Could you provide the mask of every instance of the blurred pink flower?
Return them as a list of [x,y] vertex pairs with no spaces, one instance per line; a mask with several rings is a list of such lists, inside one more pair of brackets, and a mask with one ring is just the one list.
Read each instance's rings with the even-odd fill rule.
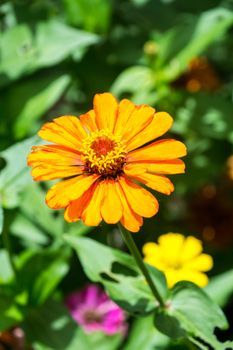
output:
[[118,333],[122,333],[123,336],[127,330],[127,325],[125,322],[125,314],[123,310],[109,298],[105,292],[96,285],[90,284],[84,288],[80,291],[74,292],[68,295],[65,302],[74,320],[88,333],[97,331],[101,331],[108,335],[112,335]]

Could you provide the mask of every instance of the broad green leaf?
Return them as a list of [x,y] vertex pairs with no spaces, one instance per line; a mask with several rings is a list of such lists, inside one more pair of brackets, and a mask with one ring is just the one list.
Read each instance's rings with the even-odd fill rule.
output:
[[[10,262],[8,253],[3,249],[1,249],[0,252],[0,285],[3,283],[5,283],[12,279],[12,278],[14,275],[11,264]],[[1,286],[0,288],[1,290]]]
[[80,236],[88,234],[89,232],[93,230],[93,227],[89,226],[86,226],[81,220],[75,223],[69,223],[66,228],[65,232],[69,235],[74,236]]
[[[161,73],[163,75],[163,79],[171,81],[178,77],[181,73],[185,71],[188,66],[188,64],[191,60],[193,58],[200,55],[206,48],[218,38],[222,36],[233,23],[233,15],[232,11],[225,8],[216,8],[205,12],[204,11],[195,23],[188,22],[187,27],[187,31],[184,25],[183,32],[179,31],[177,37],[180,41],[179,35],[185,36],[186,42],[180,52],[174,56],[172,60],[167,64]],[[176,45],[176,35],[171,35],[171,45]],[[187,37],[187,32],[189,33],[189,37]]]
[[44,89],[40,91],[35,95],[30,98],[24,105],[22,110],[18,116],[16,123],[14,124],[14,128],[15,134],[17,138],[21,138],[25,136],[30,130],[32,124],[41,117],[44,113],[48,111],[61,96],[64,92],[68,85],[70,81],[70,77],[67,75],[62,75],[62,76],[49,83]]
[[233,294],[233,268],[232,270],[225,272],[218,276],[212,277],[210,281],[210,282],[205,289],[206,293],[210,296],[210,298],[216,302],[219,306],[224,307],[227,303],[230,298]]
[[0,203],[0,235],[2,233],[4,221],[4,214],[3,209]]
[[121,73],[117,78],[113,84],[111,88],[111,92],[115,95],[119,97],[124,94],[131,93],[133,101],[138,104],[143,103],[153,104],[157,94],[153,91],[155,87],[155,79],[153,75],[153,71],[149,68],[144,66],[134,66],[129,68],[128,68]]
[[45,202],[45,198],[46,192],[42,190],[38,184],[34,182],[34,183],[27,187],[22,196],[22,202],[20,208],[21,215],[29,221],[42,232],[48,233],[52,236],[60,236],[63,230],[64,220],[62,212],[60,216],[54,216],[54,211],[47,207]]
[[1,314],[0,321],[0,332],[8,329],[15,325],[17,325],[23,318],[23,316],[21,312],[16,303],[17,299],[17,298],[13,291],[10,287],[1,285],[0,290],[0,316]]
[[80,52],[84,53],[84,49],[89,46],[98,42],[99,39],[97,35],[73,28],[67,26],[61,22],[54,20],[46,22],[42,22],[38,24],[36,32],[36,47],[38,51],[38,55],[35,64],[36,67],[44,67],[53,65],[58,63],[67,57],[75,50],[78,48]]
[[101,33],[105,33],[108,29],[113,5],[111,0],[64,0],[66,15],[70,24],[80,27],[87,31]]
[[[0,74],[2,73],[10,79],[17,79],[20,75],[31,73],[37,69],[57,64],[71,55],[75,51],[79,50],[79,59],[84,54],[87,47],[98,42],[99,39],[97,35],[70,27],[57,20],[52,20],[45,22],[40,22],[36,24],[35,35],[31,30],[29,26],[25,24],[21,24],[4,31],[0,39]],[[4,79],[2,83],[4,85],[5,81]]]
[[86,234],[93,228],[86,226],[80,221],[76,223],[69,224],[64,221],[63,212],[61,211],[58,212],[50,209],[45,203],[45,196],[46,194],[37,183],[33,183],[25,189],[21,197],[21,203],[19,211],[10,227],[12,234],[20,238],[23,245],[29,247],[36,247],[46,245],[50,242],[51,238],[55,238],[59,240],[64,232],[77,236]]
[[[65,235],[65,239],[76,251],[86,274],[93,281],[102,283],[106,289],[111,298],[123,308],[129,312],[136,314],[144,314],[151,311],[156,308],[157,304],[149,288],[137,267],[133,258],[127,254],[114,249],[110,248],[91,239],[82,237],[76,237]],[[162,295],[166,295],[166,287],[164,275],[157,271],[157,287]]]
[[103,333],[97,332],[87,334],[74,322],[63,304],[55,301],[49,300],[43,306],[30,310],[27,314],[26,319],[23,324],[23,327],[27,335],[35,350],[91,350],[89,349],[98,350],[116,350],[123,339],[121,334],[117,334],[113,336],[108,336]]
[[89,349],[98,350],[115,350],[119,349],[119,346],[122,341],[122,334],[116,334],[112,336],[109,336],[101,332],[86,333],[80,328],[79,327],[76,340],[79,345],[78,344],[78,349],[81,350],[91,350]]
[[75,350],[79,348],[78,337],[78,329],[77,325],[71,318],[65,306],[60,303],[49,300],[42,306],[32,309],[30,309],[27,313],[25,321],[23,323],[23,328],[25,331],[30,342],[36,350]]
[[28,301],[29,305],[39,305],[45,302],[48,298],[51,295],[63,278],[67,273],[69,269],[68,260],[69,254],[67,250],[63,251],[59,250],[54,250],[45,250],[39,251],[29,257],[21,268],[18,274],[18,284],[22,290],[28,293]]
[[170,297],[167,301],[167,305],[166,309],[157,309],[155,313],[155,326],[162,332],[172,338],[187,338],[207,345],[208,344],[216,350],[224,350],[223,345],[219,342],[214,334],[215,327],[222,329],[227,327],[227,321],[222,311],[207,295],[204,291],[192,283],[188,282],[179,282],[172,288]]
[[129,335],[129,338],[123,350],[143,350],[141,349],[150,350],[157,350],[168,349],[170,342],[169,338],[161,333],[154,328],[153,318],[150,314],[150,316],[138,318],[139,319],[134,320],[133,326]]
[[[30,247],[34,247],[46,245],[49,243],[49,238],[47,234],[34,222],[33,222],[22,214],[18,213],[11,226],[10,227],[11,234],[19,238],[23,246]],[[56,222],[55,219],[54,222]]]
[[33,137],[23,141],[15,144],[9,148],[0,153],[0,157],[1,157],[6,161],[6,165],[1,172],[0,177],[0,202],[4,208],[12,208],[17,206],[20,200],[19,195],[23,190],[25,186],[32,182],[29,169],[26,163],[26,158],[32,146],[38,142],[37,137]]
[[20,24],[22,25],[15,26],[9,29],[1,35],[0,40],[0,73],[6,74],[10,79],[14,79],[26,72],[31,72],[33,69],[34,62],[36,59],[37,53],[35,48],[33,44],[32,32],[26,24]]

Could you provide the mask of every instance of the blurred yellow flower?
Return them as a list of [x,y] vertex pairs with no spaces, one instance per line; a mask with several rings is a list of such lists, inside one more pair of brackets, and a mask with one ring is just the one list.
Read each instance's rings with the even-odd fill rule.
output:
[[213,266],[213,260],[210,255],[202,253],[203,249],[201,241],[192,236],[186,237],[178,233],[169,233],[160,236],[158,239],[158,244],[152,242],[146,243],[143,247],[144,260],[149,264],[164,272],[167,280],[168,286],[170,288],[179,281],[190,281],[201,287],[208,285],[208,277],[204,272],[209,271]]

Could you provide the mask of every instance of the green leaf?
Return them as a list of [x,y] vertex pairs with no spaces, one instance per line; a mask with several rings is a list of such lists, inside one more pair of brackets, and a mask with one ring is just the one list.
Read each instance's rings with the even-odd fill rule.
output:
[[[177,33],[178,42],[180,40],[179,36],[185,37],[186,43],[183,43],[183,47],[178,54],[174,55],[172,60],[168,64],[167,63],[162,73],[164,79],[170,81],[176,79],[181,73],[185,71],[188,66],[188,64],[191,60],[193,58],[200,55],[206,48],[218,38],[222,36],[228,29],[233,23],[233,15],[232,11],[225,8],[216,8],[205,12],[200,15],[196,23],[192,23],[188,22],[183,28],[183,33],[180,29]],[[176,45],[176,35],[171,35],[171,45]],[[189,36],[186,36],[188,32]]]
[[32,181],[29,168],[27,166],[26,162],[26,158],[32,146],[38,142],[37,137],[33,137],[21,142],[17,143],[0,153],[0,157],[1,157],[6,161],[6,165],[1,172],[0,177],[0,202],[4,208],[12,208],[17,206],[20,200],[19,195],[23,190],[25,186]]
[[35,223],[31,221],[26,217],[23,215],[19,213],[15,218],[10,227],[11,234],[14,236],[18,237],[21,241],[22,245],[28,247],[36,247],[46,245],[50,242],[48,235]]
[[[110,248],[91,239],[80,237],[76,237],[65,235],[65,239],[76,251],[86,274],[93,281],[102,283],[106,289],[111,298],[124,309],[135,314],[144,314],[151,311],[156,308],[157,304],[151,291],[137,267],[133,258],[127,254],[114,249]],[[157,271],[157,287],[162,295],[166,295],[166,285],[164,275],[160,272]]]
[[0,268],[0,284],[9,282],[9,280],[11,280],[14,275],[14,273],[12,269],[11,263],[10,262],[8,253],[3,249],[1,249],[0,252],[0,266],[3,268]]
[[112,9],[112,0],[64,0],[66,15],[71,25],[78,26],[88,31],[93,32],[97,32],[104,33],[108,30]]
[[23,315],[18,307],[16,303],[17,299],[17,298],[12,289],[7,286],[1,285],[0,292],[0,316],[1,314],[0,321],[0,332],[1,332],[8,329],[17,324],[23,319]]
[[212,277],[209,284],[205,288],[206,293],[210,296],[210,298],[216,302],[219,306],[224,307],[227,303],[230,298],[233,294],[233,269],[231,270],[226,272],[218,276]]
[[[81,58],[87,47],[98,42],[99,38],[97,35],[70,27],[57,20],[52,20],[45,22],[40,22],[36,25],[35,34],[34,36],[29,26],[25,24],[21,24],[4,31],[0,39],[0,74],[6,75],[10,79],[17,79],[20,75],[31,73],[37,69],[57,64],[71,55],[75,50],[77,55],[77,49],[79,53],[78,57]],[[3,80],[2,84],[4,85],[5,81]]]
[[153,92],[155,85],[155,80],[153,75],[153,71],[149,68],[144,66],[135,66],[128,68],[121,73],[117,78],[113,84],[111,88],[111,92],[120,98],[122,94],[131,93],[133,101],[138,104],[143,103],[153,104],[156,96],[156,92]]
[[156,330],[154,326],[153,320],[153,316],[150,316],[139,318],[134,321],[133,326],[129,335],[129,338],[123,350],[143,350],[141,349],[150,350],[158,350],[167,349],[170,342],[169,338]]
[[[47,207],[45,203],[45,196],[46,194],[36,182],[28,186],[22,195],[22,202],[20,207],[21,217],[24,217],[30,224],[35,226],[42,234],[46,233],[52,236],[58,237],[62,235],[63,229],[64,219],[62,214],[55,218],[54,211]],[[17,224],[13,223],[13,228],[14,232],[17,231],[16,225]]]
[[4,218],[4,214],[3,209],[0,203],[0,234],[1,234],[3,230]]
[[45,193],[37,183],[33,183],[25,189],[21,197],[21,204],[18,212],[10,227],[10,230],[13,235],[18,237],[23,245],[27,247],[35,247],[47,245],[52,239],[56,239],[56,243],[61,238],[64,231],[75,236],[83,235],[91,231],[94,228],[86,226],[80,221],[76,223],[68,224],[64,221],[63,213],[52,210],[45,204]]
[[98,350],[114,350],[119,349],[119,346],[122,341],[122,334],[116,334],[112,336],[108,336],[101,332],[86,333],[80,328],[79,328],[77,336],[78,349],[81,350],[91,350],[89,349]]
[[28,292],[28,305],[39,305],[45,302],[48,298],[53,292],[64,277],[67,273],[69,269],[68,258],[68,251],[60,250],[54,250],[45,250],[37,252],[28,257],[24,264],[21,268],[18,274],[18,284],[22,290]]
[[204,291],[192,283],[188,282],[180,282],[175,285],[171,291],[171,296],[167,301],[167,305],[166,309],[158,309],[155,314],[155,326],[162,332],[172,338],[187,338],[202,343],[211,345],[216,350],[223,350],[223,345],[219,342],[214,334],[215,327],[222,329],[227,327],[227,321],[222,311],[207,295]]
[[15,79],[19,76],[33,69],[34,61],[36,58],[36,51],[34,46],[33,48],[33,40],[32,33],[27,25],[21,24],[22,25],[15,26],[9,29],[2,34],[0,40],[0,73],[6,74],[10,79]]
[[39,119],[44,113],[48,111],[62,95],[70,82],[70,78],[68,75],[64,75],[50,82],[45,88],[34,95],[30,98],[28,100],[24,105],[22,110],[18,116],[16,123],[14,125],[14,130],[16,138],[22,138],[30,131],[32,123]]
[[80,30],[72,28],[67,26],[61,22],[55,20],[51,20],[51,21],[39,23],[36,32],[36,47],[38,51],[38,55],[35,63],[35,67],[43,67],[50,66],[56,64],[60,62],[71,54],[74,50],[78,49],[81,53],[85,53],[84,49],[93,44],[97,43],[99,39],[97,35]]
[[23,324],[23,327],[28,337],[28,340],[32,343],[35,350],[91,350],[89,349],[98,350],[116,350],[123,339],[121,334],[117,334],[113,336],[108,336],[103,333],[99,332],[90,333],[86,334],[73,320],[64,305],[55,301],[49,300],[43,306],[29,310],[27,314],[26,319]]
[[222,98],[222,96],[215,94],[214,100],[212,94],[201,92],[189,97],[183,103],[182,107],[178,108],[176,121],[173,127],[173,131],[179,134],[189,134],[191,129],[193,134],[196,133],[200,139],[200,135],[206,138],[210,137],[215,139],[231,141],[233,144],[233,121],[231,116],[233,110],[232,103]]
[[75,323],[71,318],[65,306],[60,303],[51,300],[46,302],[43,306],[29,310],[26,316],[26,318],[23,324],[23,328],[25,331],[30,342],[36,350],[73,350],[78,349],[77,335],[78,329],[77,325]]

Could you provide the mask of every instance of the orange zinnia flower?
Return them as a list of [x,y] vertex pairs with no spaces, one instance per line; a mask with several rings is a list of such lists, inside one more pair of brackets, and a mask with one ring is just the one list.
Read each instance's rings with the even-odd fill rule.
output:
[[65,208],[64,219],[70,223],[82,219],[85,224],[91,226],[97,226],[103,220],[111,225],[120,221],[130,232],[138,232],[143,222],[142,217],[151,217],[157,213],[159,207],[158,202],[153,195],[136,182],[139,182],[155,190],[168,195],[174,190],[174,186],[164,174],[171,174],[184,173],[184,162],[177,158],[186,155],[186,148],[183,143],[173,139],[159,140],[141,148],[141,146],[164,134],[171,127],[173,120],[166,112],[157,112],[152,108],[146,105],[136,106],[126,98],[118,104],[114,96],[108,93],[94,95],[94,108],[79,118],[72,116],[63,116],[43,125],[38,136],[54,144],[34,146],[28,158],[28,164],[33,167],[32,174],[35,181],[65,178],[62,182],[56,183],[48,192],[46,198],[47,205],[53,209]]

